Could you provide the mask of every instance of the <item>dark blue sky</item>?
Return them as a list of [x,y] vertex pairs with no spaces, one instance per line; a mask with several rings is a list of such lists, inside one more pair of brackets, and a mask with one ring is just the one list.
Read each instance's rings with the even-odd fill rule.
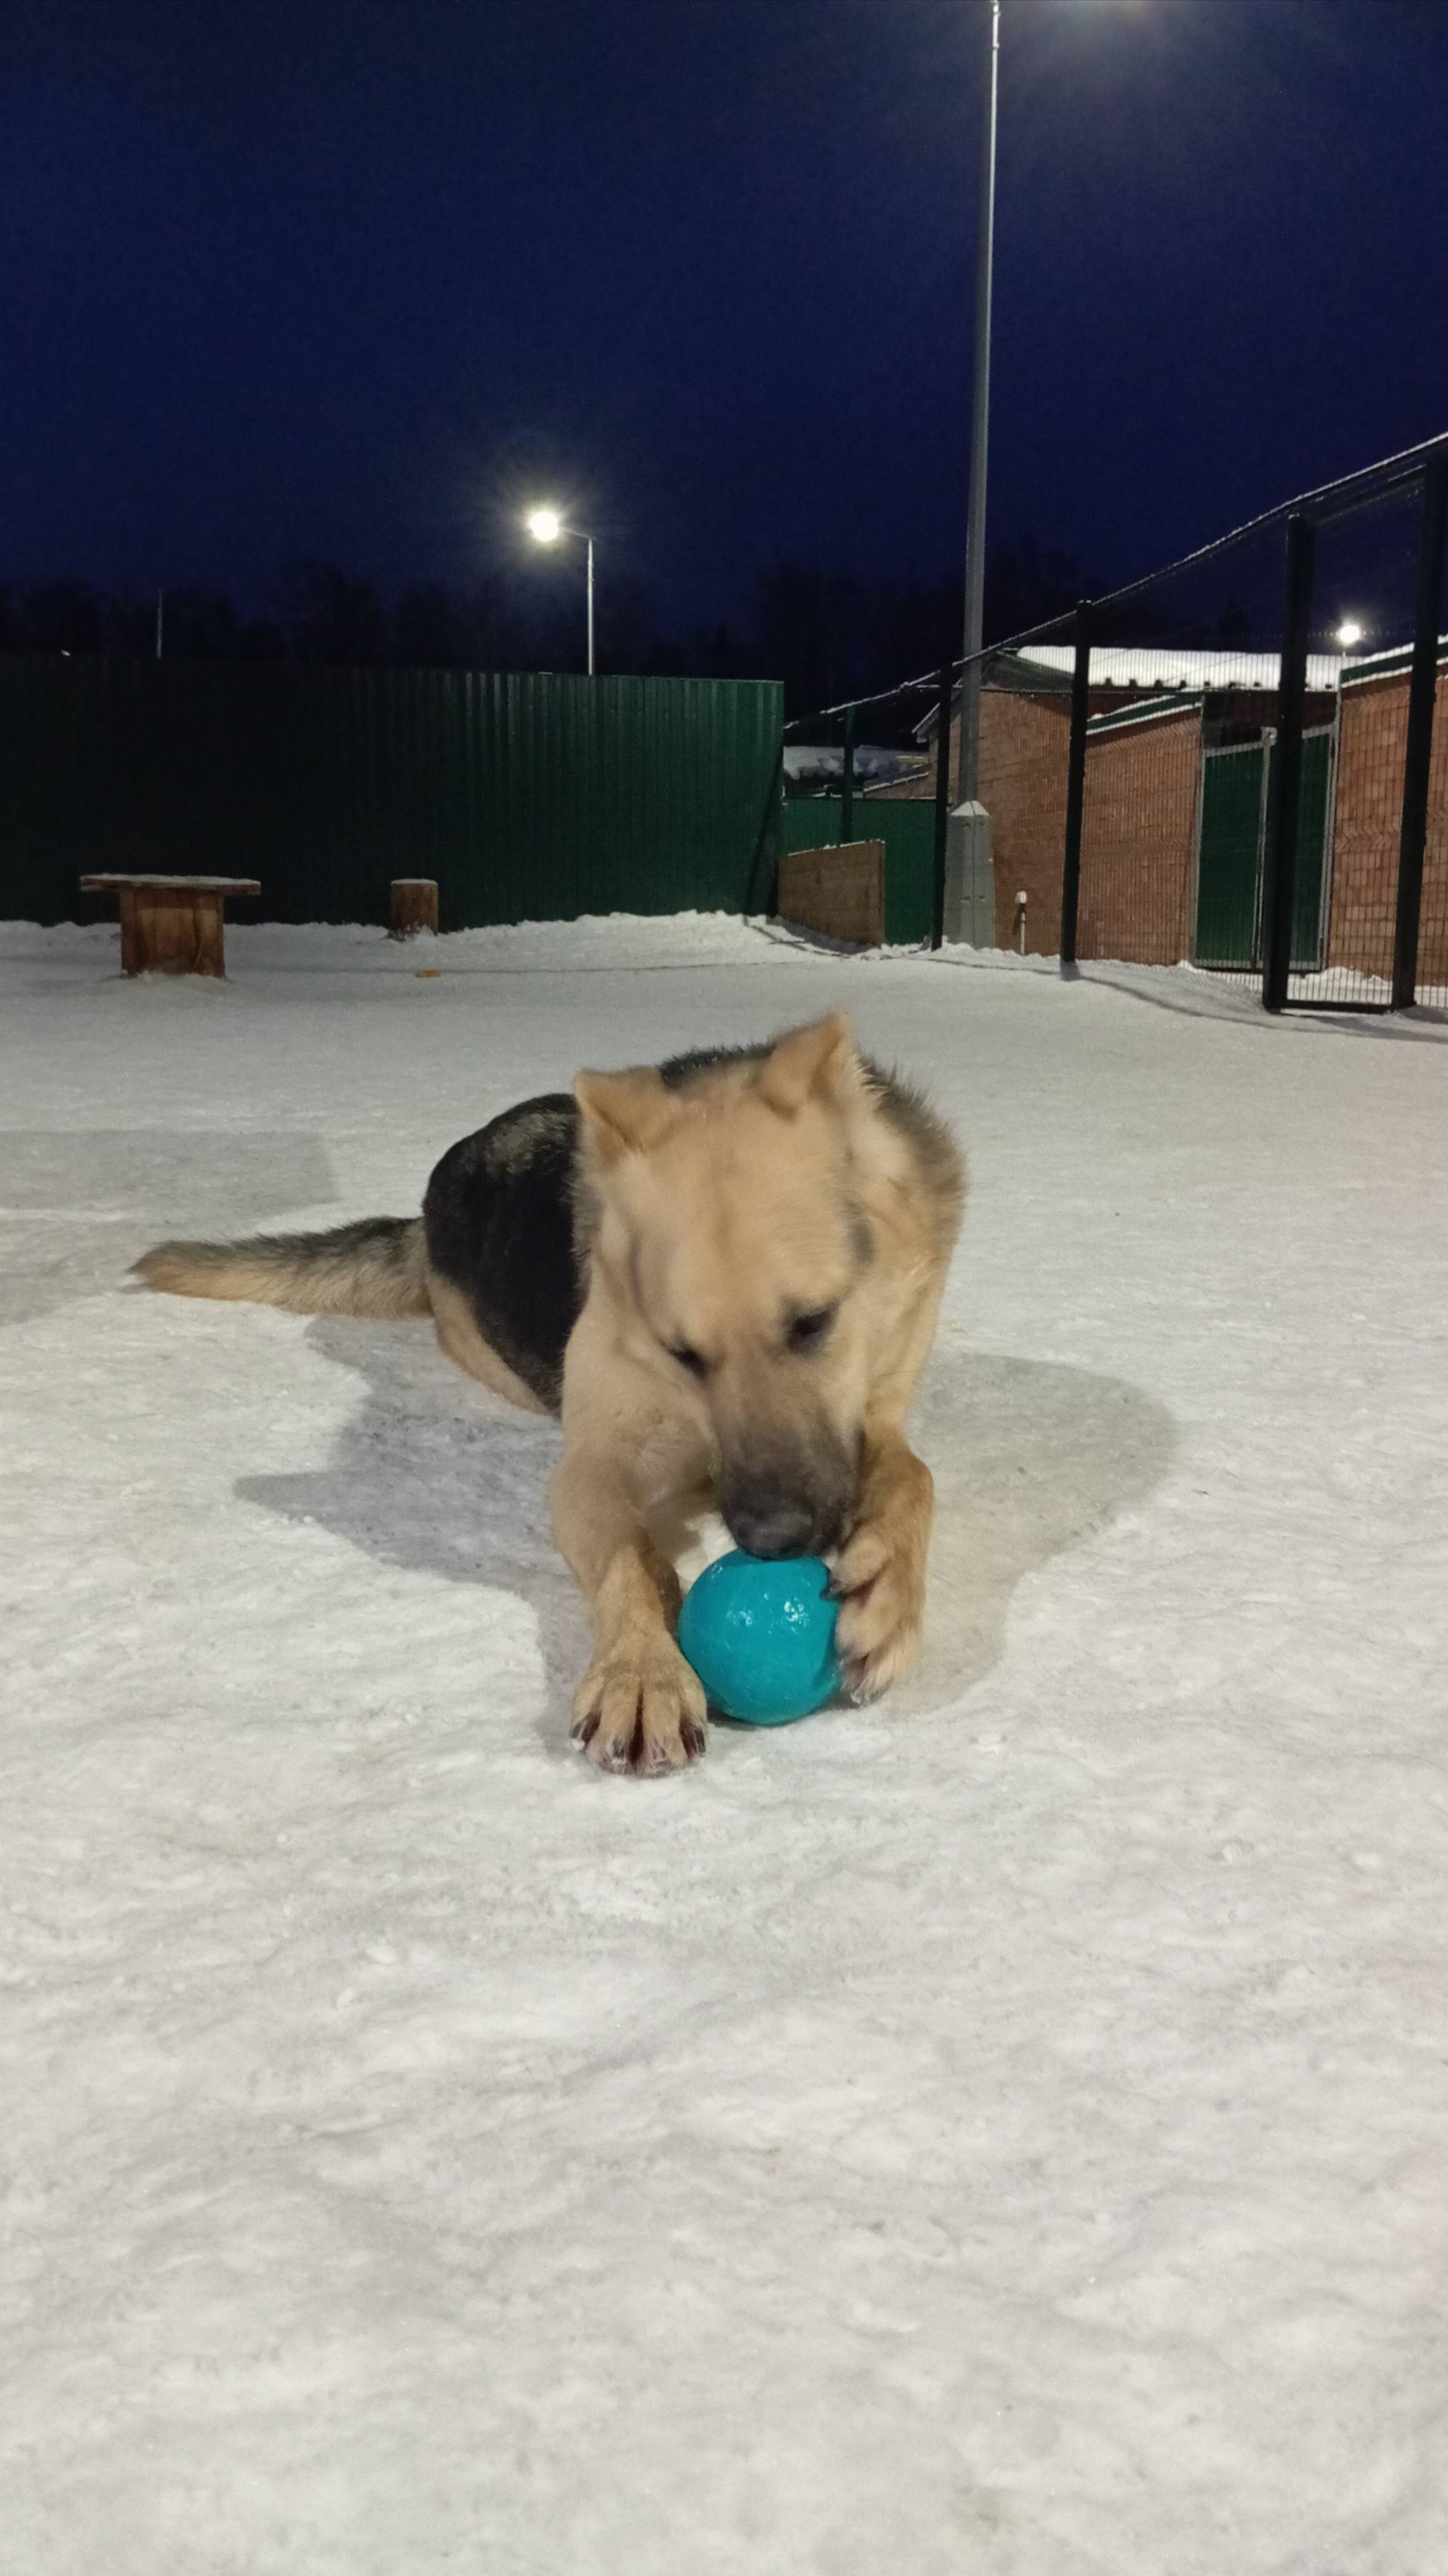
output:
[[[5,0],[0,47],[0,575],[223,582],[257,598],[287,557],[321,552],[383,579],[465,579],[496,547],[511,504],[543,483],[596,518],[608,558],[650,583],[669,617],[729,610],[755,567],[780,550],[877,572],[939,574],[963,546],[980,25],[978,0],[212,0]],[[1127,575],[1302,487],[1448,425],[1448,0],[1005,0],[992,529],[1069,547],[1108,576]]]

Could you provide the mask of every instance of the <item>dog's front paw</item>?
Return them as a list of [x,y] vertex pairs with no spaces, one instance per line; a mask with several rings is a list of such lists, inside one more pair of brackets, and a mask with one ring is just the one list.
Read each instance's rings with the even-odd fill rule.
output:
[[574,1695],[572,1741],[594,1762],[607,1770],[649,1775],[683,1767],[704,1754],[707,1738],[706,1698],[700,1682],[671,1640],[645,1650],[618,1649],[597,1657]]
[[831,1590],[840,1603],[836,1631],[836,1649],[846,1690],[858,1701],[880,1695],[915,1662],[921,1644],[925,1593],[924,1549],[896,1538],[886,1521],[867,1521],[858,1527],[832,1562]]

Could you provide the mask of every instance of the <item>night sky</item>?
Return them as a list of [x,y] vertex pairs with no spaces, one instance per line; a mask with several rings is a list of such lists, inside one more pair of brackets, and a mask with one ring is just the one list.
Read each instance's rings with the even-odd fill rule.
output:
[[[288,557],[321,553],[380,580],[464,581],[510,542],[515,506],[545,489],[588,516],[609,562],[648,584],[666,617],[727,614],[757,567],[780,553],[902,577],[953,568],[963,548],[981,23],[979,0],[212,0],[5,0],[0,42],[0,577],[223,584],[258,598]],[[1448,426],[1448,9],[1444,0],[1005,0],[991,530],[1068,548],[1108,578],[1123,577],[1315,482]]]

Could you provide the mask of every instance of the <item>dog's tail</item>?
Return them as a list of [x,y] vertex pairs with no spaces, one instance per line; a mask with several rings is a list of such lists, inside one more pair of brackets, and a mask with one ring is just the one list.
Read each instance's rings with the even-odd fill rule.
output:
[[134,1272],[150,1289],[178,1295],[259,1302],[301,1313],[396,1319],[431,1313],[422,1219],[381,1218],[366,1219],[325,1233],[261,1236],[237,1242],[166,1241],[149,1250],[134,1266]]

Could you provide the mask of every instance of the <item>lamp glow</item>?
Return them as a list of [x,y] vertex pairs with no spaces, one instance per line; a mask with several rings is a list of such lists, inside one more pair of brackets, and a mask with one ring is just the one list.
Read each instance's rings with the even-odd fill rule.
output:
[[1349,649],[1360,643],[1364,636],[1364,629],[1360,623],[1351,619],[1345,619],[1336,630],[1336,641],[1340,646]]
[[565,537],[582,543],[586,550],[587,642],[587,670],[590,678],[594,677],[594,540],[591,534],[576,527],[566,526],[561,512],[551,505],[540,505],[525,513],[524,524],[533,541],[548,548]]

